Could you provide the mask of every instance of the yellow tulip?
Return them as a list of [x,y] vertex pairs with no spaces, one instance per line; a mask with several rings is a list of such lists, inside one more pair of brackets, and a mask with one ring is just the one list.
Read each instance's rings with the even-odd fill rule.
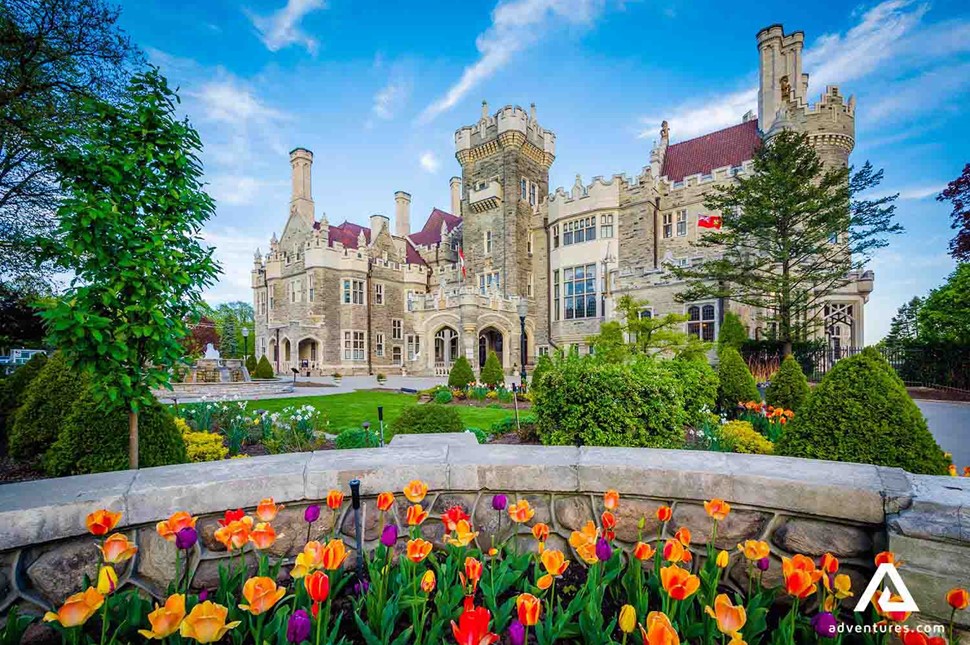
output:
[[716,566],[722,569],[726,567],[729,563],[729,553],[725,550],[721,550],[718,554],[716,558]]
[[633,632],[637,624],[636,610],[633,606],[626,604],[621,607],[618,621],[621,631],[628,634]]
[[219,641],[230,630],[239,625],[241,621],[226,622],[228,608],[210,601],[205,601],[195,606],[186,618],[182,622],[180,628],[180,636],[187,638],[191,638],[201,643],[210,643]]
[[107,595],[114,592],[117,588],[118,582],[118,577],[113,567],[109,565],[105,565],[100,568],[98,578],[97,587],[97,591],[103,595]]
[[245,582],[242,593],[248,604],[242,604],[238,606],[254,615],[260,615],[271,609],[286,593],[282,587],[278,587],[275,581],[268,577],[252,577]]
[[96,588],[90,587],[84,591],[74,594],[67,598],[57,612],[48,612],[44,615],[43,622],[57,622],[66,628],[76,627],[84,624],[102,605],[104,601],[104,597]]
[[139,630],[139,634],[147,639],[163,639],[173,634],[178,630],[185,615],[185,596],[181,594],[173,594],[166,601],[164,606],[155,605],[155,610],[148,614],[148,619],[151,625],[152,630]]

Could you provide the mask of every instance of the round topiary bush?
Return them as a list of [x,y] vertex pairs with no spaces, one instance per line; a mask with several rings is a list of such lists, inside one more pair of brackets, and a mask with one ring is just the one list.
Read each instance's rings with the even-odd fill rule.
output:
[[[97,404],[88,390],[70,408],[57,439],[44,456],[44,471],[51,476],[63,476],[128,469],[128,446],[129,434],[127,409],[121,407],[105,408]],[[165,406],[156,403],[139,410],[139,467],[146,467],[185,463],[188,459],[186,445],[173,416]]]
[[390,425],[390,429],[396,434],[460,432],[464,431],[464,425],[457,411],[453,407],[431,403],[406,407],[401,413]]
[[40,372],[48,360],[46,354],[37,353],[28,362],[17,369],[0,383],[0,440],[2,444],[1,448],[5,451],[7,443],[7,437],[12,427],[16,410],[22,405],[27,388]]
[[338,434],[335,440],[335,446],[339,449],[374,448],[379,446],[379,438],[376,432],[359,428],[350,428]]
[[30,460],[43,455],[57,438],[64,424],[65,418],[86,387],[86,378],[69,368],[65,356],[60,352],[55,352],[24,391],[23,402],[15,414],[12,428],[9,437],[9,449],[11,456],[18,460]]
[[495,351],[489,351],[484,365],[481,370],[480,377],[480,381],[490,387],[495,387],[504,383],[504,373],[500,362]]
[[774,449],[773,443],[753,428],[752,422],[744,421],[731,421],[721,426],[719,430],[722,442],[737,453],[752,454],[772,454]]
[[725,347],[719,351],[719,362],[717,370],[717,376],[719,380],[717,404],[722,412],[733,413],[739,403],[762,400],[756,383],[747,365],[735,347]]
[[646,447],[681,447],[686,416],[683,391],[672,371],[662,366],[657,358],[643,357],[628,363],[610,363],[573,355],[556,362],[543,376],[532,410],[536,417],[536,431],[543,444]]
[[250,354],[245,361],[245,366],[251,377],[252,378],[257,369],[258,365],[258,361],[254,355]]
[[448,404],[452,402],[454,397],[449,389],[440,389],[435,392],[433,397],[433,401],[438,404]]
[[271,379],[275,378],[275,372],[273,366],[264,354],[259,360],[254,374],[251,374],[251,378],[264,379]]
[[722,349],[726,347],[732,347],[739,350],[748,339],[748,335],[738,315],[731,312],[726,312],[718,334],[717,340],[718,350]]
[[466,357],[462,355],[456,359],[449,373],[448,382],[449,387],[464,390],[471,383],[475,381],[474,373],[470,364]]
[[717,404],[719,379],[717,374],[705,358],[690,359],[678,358],[660,363],[675,376],[683,391],[686,412],[688,416],[687,422],[698,428],[714,410]]
[[766,402],[773,407],[780,407],[797,412],[810,393],[810,388],[807,380],[798,362],[792,355],[788,355],[782,362],[779,370],[773,377],[766,391]]
[[854,356],[841,359],[810,394],[775,446],[776,454],[898,467],[913,473],[943,475],[947,473],[948,461],[931,434],[919,409],[909,396],[903,383],[875,348],[868,348]]

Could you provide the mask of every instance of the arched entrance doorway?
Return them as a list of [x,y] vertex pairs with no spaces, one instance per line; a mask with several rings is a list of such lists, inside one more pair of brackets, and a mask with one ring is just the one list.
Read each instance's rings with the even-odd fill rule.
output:
[[479,368],[485,364],[489,351],[494,351],[504,368],[503,345],[503,337],[502,333],[493,327],[488,327],[481,331],[479,335]]
[[459,339],[458,332],[451,327],[445,326],[436,333],[434,339],[434,349],[435,375],[447,375],[452,365],[459,355]]
[[288,365],[291,361],[291,347],[289,339],[283,339],[282,344],[282,362]]
[[316,369],[318,357],[318,344],[316,340],[311,338],[302,339],[298,344],[299,368],[302,371]]

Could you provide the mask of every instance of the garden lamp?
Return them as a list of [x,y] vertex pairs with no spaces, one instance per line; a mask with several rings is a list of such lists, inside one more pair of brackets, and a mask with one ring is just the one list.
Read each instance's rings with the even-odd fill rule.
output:
[[351,498],[354,515],[355,536],[356,548],[356,572],[358,584],[363,582],[363,551],[360,509],[361,504],[360,499],[360,480],[355,478],[349,482],[352,496]]
[[383,410],[383,406],[378,406],[377,410],[378,412],[379,425],[380,429],[379,436],[379,443],[380,447],[384,447],[384,429]]
[[520,320],[521,332],[520,351],[521,365],[520,382],[523,389],[525,386],[527,377],[526,370],[527,338],[526,339],[525,320],[528,310],[528,301],[524,298],[520,298],[517,307],[517,312]]

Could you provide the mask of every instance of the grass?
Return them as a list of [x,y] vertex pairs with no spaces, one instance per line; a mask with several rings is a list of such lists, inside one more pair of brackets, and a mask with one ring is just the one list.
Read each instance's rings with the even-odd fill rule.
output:
[[[252,400],[248,402],[248,409],[252,410],[261,409],[273,412],[289,407],[310,405],[326,414],[329,421],[329,433],[338,434],[348,428],[360,428],[365,421],[369,422],[374,430],[378,428],[377,406],[383,406],[385,428],[396,419],[405,407],[416,404],[415,395],[387,392],[363,391],[331,395]],[[488,432],[493,423],[515,416],[513,410],[464,406],[455,406],[466,427],[476,427]],[[392,434],[385,430],[385,437],[389,438]]]

